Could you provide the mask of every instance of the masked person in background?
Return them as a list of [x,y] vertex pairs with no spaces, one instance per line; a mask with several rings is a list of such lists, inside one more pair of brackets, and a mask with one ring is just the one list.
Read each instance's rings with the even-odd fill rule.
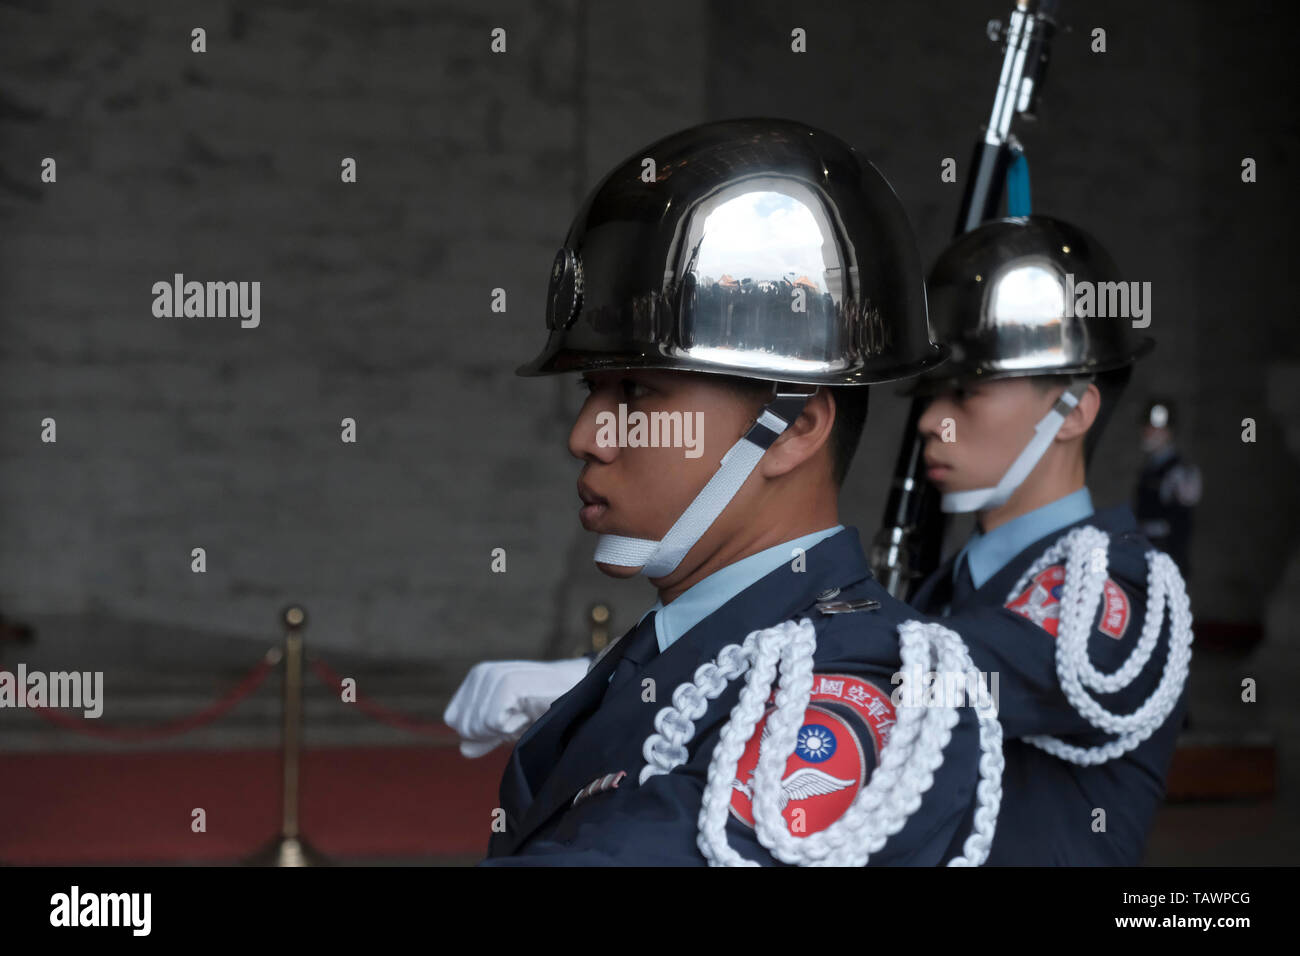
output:
[[1107,284],[1121,280],[1113,261],[1097,241],[1076,227],[1044,216],[991,221],[957,239],[938,259],[928,282],[930,314],[936,333],[952,350],[951,360],[919,380],[917,391],[933,396],[917,426],[924,437],[927,478],[941,490],[943,511],[977,515],[977,528],[965,545],[923,584],[910,603],[960,631],[979,670],[997,674],[1005,760],[1003,817],[988,861],[992,864],[1135,865],[1139,863],[1182,721],[1192,619],[1183,582],[1173,561],[1142,536],[1127,506],[1095,511],[1085,476],[1102,429],[1130,376],[1131,366],[1154,343],[1136,340],[1129,317],[1098,314]]
[[1176,562],[1185,579],[1190,576],[1190,546],[1194,509],[1200,500],[1202,489],[1200,470],[1193,464],[1186,462],[1175,444],[1175,410],[1171,401],[1159,399],[1146,404],[1142,418],[1142,448],[1145,455],[1136,493],[1135,510],[1140,529],[1156,547],[1168,553]]
[[[977,678],[958,636],[939,624],[922,622],[871,579],[856,530],[838,523],[837,494],[866,418],[866,384],[915,375],[943,358],[929,337],[919,256],[901,205],[883,177],[852,148],[825,132],[786,120],[746,119],[704,124],[655,142],[621,163],[600,182],[578,212],[551,271],[545,348],[520,375],[578,373],[589,393],[569,436],[569,451],[584,464],[578,482],[583,527],[600,535],[594,560],[611,577],[649,577],[659,599],[516,743],[504,774],[486,865],[968,864],[981,862],[992,839],[1000,791],[1000,730],[990,701],[978,712],[964,701],[896,702],[894,674],[921,671]],[[697,455],[686,455],[673,430],[692,420],[703,426]]]

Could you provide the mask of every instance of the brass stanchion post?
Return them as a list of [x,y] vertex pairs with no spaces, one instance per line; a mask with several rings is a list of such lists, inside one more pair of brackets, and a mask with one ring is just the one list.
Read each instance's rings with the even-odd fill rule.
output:
[[609,642],[609,624],[611,616],[609,607],[602,603],[596,603],[589,608],[589,620],[591,632],[591,645],[590,650],[598,652],[603,651]]
[[252,865],[295,866],[324,865],[327,860],[302,837],[299,829],[300,785],[299,764],[302,739],[303,644],[302,632],[306,622],[305,609],[292,604],[283,611],[282,617],[285,629],[282,680],[283,692],[282,723],[282,820],[280,836],[248,861]]

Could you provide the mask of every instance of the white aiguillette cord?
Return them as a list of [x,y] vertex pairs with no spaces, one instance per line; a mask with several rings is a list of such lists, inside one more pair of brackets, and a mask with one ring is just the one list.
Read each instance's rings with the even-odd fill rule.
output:
[[798,387],[773,383],[774,397],[764,407],[748,432],[733,445],[721,460],[719,468],[661,541],[606,534],[600,536],[594,556],[595,562],[627,567],[641,567],[641,573],[651,578],[662,577],[671,573],[727,506],[767,450],[792,422],[797,420],[808,400],[818,389],[813,386],[803,386],[803,391],[791,390]]
[[1005,503],[1033,469],[1051,444],[1066,418],[1077,405],[1080,398],[1090,384],[1088,379],[1074,383],[1065,391],[1035,427],[1034,437],[1012,464],[995,487],[946,493],[941,498],[941,511],[948,513],[966,513],[998,507]]
[[[1026,736],[1023,740],[1061,759],[1084,766],[1093,766],[1115,759],[1140,745],[1164,724],[1177,705],[1187,680],[1193,635],[1190,605],[1183,579],[1171,557],[1153,549],[1145,553],[1148,570],[1146,613],[1140,638],[1127,660],[1111,674],[1101,674],[1090,661],[1089,646],[1108,575],[1109,535],[1090,525],[1077,528],[1056,541],[1021,577],[1007,599],[1008,603],[1028,586],[1028,582],[1052,564],[1065,562],[1065,578],[1060,603],[1060,621],[1057,639],[1056,668],[1062,690],[1076,711],[1095,727],[1119,738],[1087,749],[1046,735]],[[1147,665],[1162,631],[1167,606],[1170,625],[1167,658],[1157,686],[1136,711],[1126,715],[1109,712],[1087,690],[1112,695],[1128,688]]]
[[[646,739],[641,750],[646,761],[637,781],[642,787],[653,777],[671,773],[688,762],[697,724],[734,679],[748,675],[710,756],[698,823],[697,847],[711,866],[757,866],[730,846],[727,829],[739,761],[764,716],[779,671],[779,690],[761,744],[753,778],[753,825],[759,842],[776,860],[795,865],[863,866],[917,813],[941,766],[959,716],[956,706],[903,703],[870,778],[839,818],[825,829],[806,836],[794,836],[782,814],[786,767],[810,703],[817,645],[815,627],[807,617],[749,633],[742,644],[730,644],[696,670],[694,680],[681,683],[654,719],[655,732]],[[959,855],[948,861],[949,866],[982,865],[991,849],[1002,798],[1002,729],[993,707],[977,711],[980,752],[972,827]],[[908,621],[899,625],[901,673],[962,674],[967,681],[980,679],[961,636],[935,622]],[[933,795],[930,805],[945,805],[952,793]]]

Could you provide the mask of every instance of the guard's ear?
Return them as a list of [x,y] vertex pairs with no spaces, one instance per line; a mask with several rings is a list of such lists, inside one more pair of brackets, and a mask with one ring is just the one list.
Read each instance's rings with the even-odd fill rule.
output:
[[1056,436],[1056,441],[1070,441],[1084,436],[1095,421],[1099,412],[1101,402],[1099,390],[1095,384],[1089,384],[1076,405],[1066,417]]
[[804,462],[814,457],[829,440],[836,412],[835,398],[828,387],[820,387],[806,402],[799,417],[786,428],[760,460],[758,467],[764,477],[771,478],[778,477],[792,471]]

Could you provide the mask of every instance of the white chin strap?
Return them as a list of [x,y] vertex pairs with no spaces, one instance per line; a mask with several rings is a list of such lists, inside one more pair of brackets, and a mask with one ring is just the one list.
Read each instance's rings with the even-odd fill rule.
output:
[[641,573],[650,578],[663,577],[673,572],[685,556],[727,506],[769,447],[801,413],[808,399],[816,392],[814,388],[805,392],[775,390],[775,397],[765,406],[749,431],[733,445],[721,460],[719,468],[661,541],[608,534],[600,535],[594,557],[595,562],[627,567],[641,567]]
[[1071,384],[1036,426],[1034,437],[1015,460],[995,487],[947,493],[941,497],[941,511],[947,513],[969,513],[998,507],[1005,503],[1038,463],[1049,447],[1067,417],[1088,387],[1089,380],[1085,379]]

